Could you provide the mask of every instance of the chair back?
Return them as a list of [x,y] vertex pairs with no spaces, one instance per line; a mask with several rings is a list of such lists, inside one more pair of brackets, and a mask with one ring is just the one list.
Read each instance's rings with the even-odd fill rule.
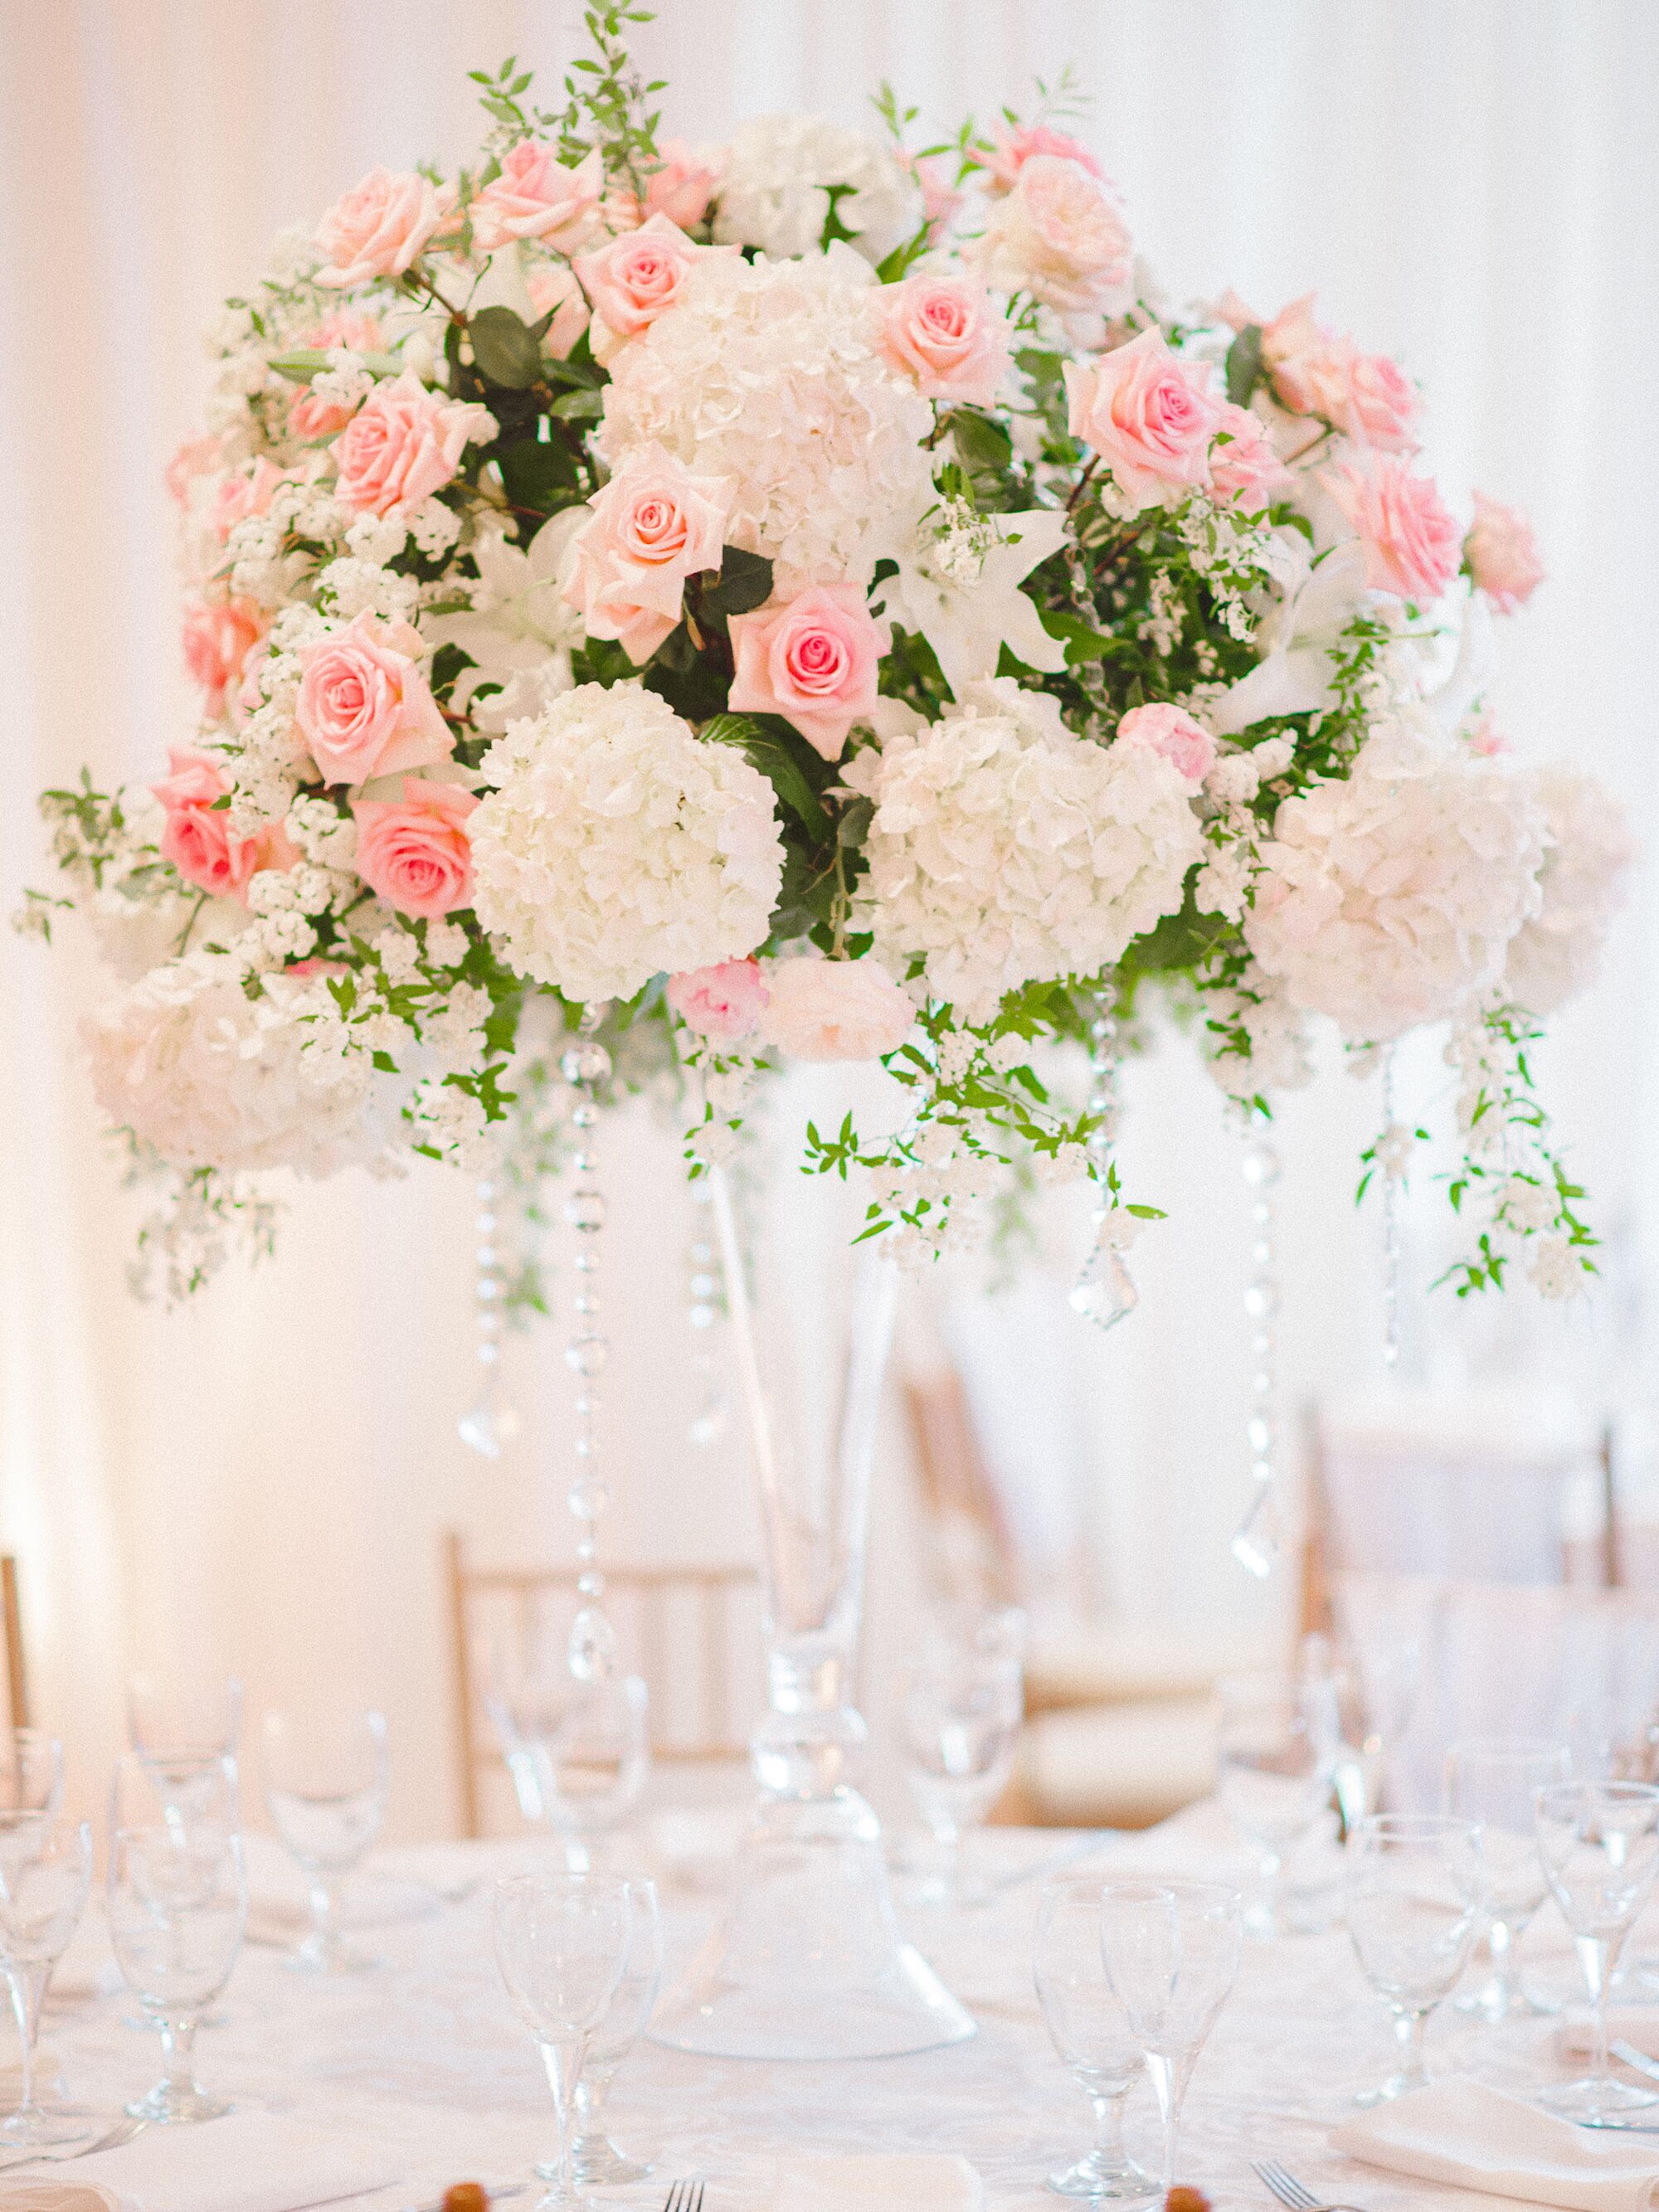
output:
[[17,1559],[13,1554],[0,1555],[0,1632],[3,1632],[9,1724],[14,1729],[33,1726],[26,1654],[21,1620]]
[[[653,1762],[691,1765],[746,1761],[749,1728],[760,1693],[759,1589],[754,1567],[735,1565],[687,1567],[606,1566],[606,1610],[617,1631],[623,1666],[645,1680],[649,1697],[648,1728]],[[471,1838],[483,1834],[484,1780],[501,1764],[499,1748],[483,1709],[477,1654],[494,1637],[514,1636],[526,1648],[550,1636],[562,1637],[580,1605],[575,1568],[474,1566],[458,1531],[443,1539],[452,1632],[463,1833]]]

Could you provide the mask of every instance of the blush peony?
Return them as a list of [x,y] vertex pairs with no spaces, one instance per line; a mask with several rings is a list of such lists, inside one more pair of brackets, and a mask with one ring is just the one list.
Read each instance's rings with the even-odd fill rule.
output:
[[766,970],[767,1004],[759,1019],[762,1037],[787,1057],[813,1062],[872,1060],[898,1048],[915,1024],[915,1004],[875,957],[836,961],[802,954],[777,960]]
[[1129,295],[1133,257],[1131,236],[1108,189],[1092,168],[1073,156],[1042,151],[1023,159],[1013,175],[1011,189],[993,205],[985,234],[969,251],[988,283],[1012,295],[1024,292],[1065,315],[1097,319],[1123,304]]

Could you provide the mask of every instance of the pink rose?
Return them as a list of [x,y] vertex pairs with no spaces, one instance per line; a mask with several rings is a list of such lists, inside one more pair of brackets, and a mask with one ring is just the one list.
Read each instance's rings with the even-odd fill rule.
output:
[[353,287],[371,277],[400,276],[410,266],[454,204],[455,193],[415,172],[398,173],[380,167],[332,205],[319,225],[315,241],[327,257],[327,264],[318,271],[316,282],[329,287]]
[[1012,190],[1022,168],[1036,155],[1072,161],[1104,183],[1104,173],[1096,156],[1074,137],[1043,125],[1008,131],[999,128],[994,133],[994,145],[991,150],[975,149],[969,157],[975,164],[986,171],[994,188],[1005,191]]
[[938,246],[947,234],[955,214],[966,196],[949,180],[949,173],[938,157],[912,156],[901,152],[899,158],[920,190],[929,246]]
[[343,976],[350,972],[349,963],[323,957],[312,957],[290,964],[283,972],[292,977],[307,979],[317,977]]
[[217,761],[192,747],[173,747],[169,752],[170,775],[150,787],[167,817],[157,849],[187,882],[217,897],[234,896],[245,900],[247,882],[261,869],[292,866],[300,856],[280,823],[270,823],[253,836],[236,836],[230,832],[228,811],[215,805],[230,791],[229,781]]
[[1313,318],[1314,294],[1310,293],[1285,307],[1271,321],[1262,325],[1261,356],[1270,370],[1298,356],[1322,351],[1329,342],[1329,332]]
[[752,1033],[770,996],[757,962],[751,958],[736,959],[669,977],[665,993],[670,1007],[692,1031],[717,1043],[736,1042]]
[[563,587],[564,597],[581,612],[590,635],[618,639],[636,665],[647,660],[680,621],[684,586],[690,576],[721,567],[730,487],[726,478],[693,475],[658,445],[639,448],[591,502],[591,518],[575,542],[573,566]]
[[1219,498],[1231,499],[1252,514],[1267,506],[1273,493],[1290,485],[1290,473],[1273,449],[1261,418],[1249,410],[1228,404],[1223,405],[1218,434],[1211,453],[1212,489]]
[[642,331],[680,296],[688,271],[699,258],[717,255],[726,258],[738,253],[735,246],[708,247],[696,246],[665,216],[653,215],[644,225],[578,258],[574,265],[597,319],[591,341],[597,358],[611,359],[623,342]]
[[[331,314],[307,333],[303,341],[306,349],[326,350],[340,349],[362,354],[381,350],[384,341],[380,323],[372,316],[343,309]],[[313,440],[335,435],[350,420],[354,410],[339,402],[318,396],[309,384],[299,386],[290,404],[289,423],[295,436]]]
[[781,603],[774,602],[729,621],[736,667],[728,700],[732,711],[775,713],[787,719],[826,760],[837,759],[854,722],[867,716],[876,708],[878,660],[891,645],[890,628],[871,616],[863,590],[848,583],[813,586]]
[[1106,187],[1091,166],[1068,155],[1038,151],[1021,161],[1007,196],[995,206],[979,255],[990,281],[1002,290],[1027,290],[1063,313],[1097,315],[1106,311],[1130,279],[1133,240]]
[[1405,458],[1381,455],[1364,471],[1349,465],[1322,471],[1320,479],[1364,544],[1367,584],[1407,599],[1429,601],[1437,598],[1457,569],[1459,549],[1458,532],[1431,479],[1416,476]]
[[480,802],[475,794],[458,785],[405,775],[401,802],[356,799],[352,809],[359,830],[355,866],[361,878],[388,904],[404,914],[434,919],[471,903],[472,885],[471,854],[465,822]]
[[183,651],[188,673],[204,692],[204,712],[214,716],[222,712],[228,693],[240,677],[247,654],[265,635],[266,621],[263,611],[249,599],[234,599],[223,602],[196,600],[186,604],[183,625]]
[[327,784],[358,784],[375,776],[445,761],[453,753],[453,737],[417,662],[421,641],[410,625],[364,613],[346,626],[301,649],[301,681],[295,708],[297,726]]
[[969,278],[919,272],[877,293],[884,351],[901,371],[914,377],[923,395],[989,406],[1009,365],[1012,335],[1006,319],[993,308],[984,286]]
[[643,203],[629,192],[614,192],[610,210],[616,228],[635,228],[652,216],[660,214],[683,229],[702,220],[722,172],[715,161],[695,152],[678,138],[665,138],[659,144],[660,164],[647,177]]
[[1193,790],[1198,789],[1215,763],[1217,749],[1215,738],[1190,715],[1173,704],[1156,702],[1128,711],[1119,722],[1116,743],[1150,750],[1169,762]]
[[1520,512],[1476,492],[1473,495],[1474,523],[1463,543],[1463,557],[1474,581],[1498,612],[1510,614],[1527,600],[1546,576],[1532,526]]
[[1352,439],[1382,451],[1415,451],[1418,441],[1414,433],[1419,406],[1418,391],[1395,362],[1383,355],[1360,355],[1349,348],[1347,356],[1347,386],[1339,402],[1339,411],[1330,418]]
[[543,348],[558,360],[568,358],[590,323],[590,307],[574,271],[564,261],[540,263],[529,272],[526,284],[536,320],[551,313],[552,319],[542,340]]
[[1505,755],[1512,750],[1510,741],[1498,728],[1489,707],[1483,706],[1469,725],[1466,733],[1470,750],[1479,757],[1489,758]]
[[1384,451],[1415,450],[1413,430],[1420,403],[1415,388],[1394,361],[1385,356],[1361,355],[1350,338],[1335,337],[1314,319],[1312,294],[1286,306],[1262,331],[1262,358],[1269,370],[1275,395],[1288,411],[1322,418],[1358,441]]
[[470,210],[476,243],[488,252],[520,239],[538,238],[561,252],[569,252],[592,235],[605,184],[602,158],[597,147],[574,167],[565,166],[550,143],[526,139],[514,145],[503,158],[500,174],[473,200]]
[[163,479],[170,496],[182,509],[189,505],[191,487],[196,480],[217,470],[221,461],[221,440],[216,435],[208,435],[182,443],[168,463]]
[[870,1060],[891,1052],[904,1041],[915,1022],[915,1008],[908,996],[872,957],[839,961],[799,955],[774,962],[765,978],[769,998],[759,1020],[763,1039],[793,1059],[811,1061]]
[[222,542],[239,521],[268,514],[276,489],[288,479],[286,472],[279,470],[264,456],[260,456],[251,467],[223,478],[213,501],[212,525]]
[[1183,363],[1172,354],[1158,329],[1153,327],[1085,366],[1068,361],[1064,370],[1069,404],[1069,429],[1102,457],[1121,491],[1139,508],[1159,503],[1171,487],[1210,483],[1210,442],[1224,422],[1221,405],[1208,390],[1208,368]]
[[453,477],[470,438],[480,426],[483,410],[447,402],[427,389],[413,374],[404,374],[394,382],[379,385],[347,424],[333,448],[337,474],[336,497],[355,513],[370,512],[381,516],[408,513]]

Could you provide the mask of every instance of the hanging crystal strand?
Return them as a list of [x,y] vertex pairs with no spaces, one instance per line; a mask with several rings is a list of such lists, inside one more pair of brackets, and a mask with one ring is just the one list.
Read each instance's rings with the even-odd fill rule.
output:
[[574,1403],[575,1469],[568,1494],[569,1509],[579,1523],[577,1589],[581,1601],[569,1632],[568,1664],[575,1678],[589,1684],[607,1681],[617,1670],[617,1634],[601,1607],[605,1583],[597,1564],[597,1525],[610,1499],[601,1466],[599,1425],[600,1401],[597,1383],[608,1362],[609,1344],[600,1327],[598,1291],[600,1238],[608,1209],[599,1181],[594,1133],[599,1118],[598,1089],[611,1071],[611,1056],[593,1034],[603,1017],[603,1006],[590,1006],[582,1012],[578,1040],[562,1054],[560,1070],[576,1097],[570,1117],[576,1144],[571,1164],[574,1182],[564,1208],[565,1218],[575,1233],[574,1320],[565,1356],[578,1381]]
[[1396,1116],[1396,1048],[1390,1044],[1382,1054],[1382,1136],[1379,1148],[1379,1162],[1383,1172],[1384,1282],[1383,1286],[1383,1362],[1390,1370],[1398,1366],[1401,1351],[1399,1322],[1401,1261],[1401,1212],[1402,1164]]
[[727,1426],[728,1409],[726,1394],[718,1376],[714,1334],[720,1317],[720,1284],[709,1209],[713,1196],[711,1178],[703,1175],[689,1185],[694,1212],[693,1234],[688,1248],[688,1320],[694,1342],[690,1360],[696,1408],[686,1429],[690,1443],[703,1449],[720,1439]]
[[1139,1295],[1125,1262],[1116,1236],[1107,1180],[1120,1119],[1118,1024],[1114,1012],[1115,998],[1108,989],[1100,995],[1090,1029],[1091,1087],[1086,1110],[1097,1121],[1086,1142],[1091,1157],[1091,1173],[1097,1195],[1093,1219],[1094,1242],[1069,1297],[1073,1309],[1108,1329],[1136,1307]]
[[1258,1488],[1232,1541],[1233,1556],[1249,1571],[1264,1580],[1277,1565],[1284,1534],[1276,1492],[1278,1435],[1276,1325],[1279,1300],[1274,1235],[1273,1192],[1281,1170],[1269,1117],[1258,1108],[1243,1109],[1245,1142],[1241,1170],[1250,1194],[1250,1271],[1243,1301],[1249,1328],[1249,1407],[1246,1426],[1250,1473]]
[[465,1443],[487,1459],[500,1459],[504,1445],[516,1437],[520,1425],[515,1409],[502,1401],[501,1370],[503,1291],[499,1243],[499,1185],[493,1176],[484,1176],[477,1182],[475,1231],[477,1360],[480,1370],[477,1396],[457,1421],[457,1433]]

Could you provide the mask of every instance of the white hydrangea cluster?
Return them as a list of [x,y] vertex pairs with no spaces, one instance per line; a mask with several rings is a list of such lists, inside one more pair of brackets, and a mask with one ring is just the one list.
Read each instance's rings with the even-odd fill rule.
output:
[[878,263],[920,228],[924,210],[916,183],[889,144],[817,117],[798,113],[775,113],[753,118],[739,126],[728,145],[713,222],[717,241],[755,247],[775,258],[812,253],[820,246],[834,192],[837,219],[870,262]]
[[240,964],[222,955],[188,955],[153,970],[85,1024],[95,1093],[110,1116],[171,1165],[185,1170],[210,1167],[232,1173],[284,1166],[319,1177],[351,1164],[384,1168],[392,1164],[395,1093],[341,1021],[324,981],[271,975],[252,998],[243,988]]
[[858,754],[844,772],[847,784],[875,802],[859,921],[873,932],[875,952],[900,976],[920,957],[929,994],[968,1022],[988,1019],[1005,994],[1031,981],[1096,975],[1118,959],[1131,940],[1181,907],[1185,875],[1205,851],[1188,793],[1176,769],[1149,748],[1102,748],[1065,730],[1053,702],[1004,681],[974,687],[962,711]]
[[1595,778],[1565,765],[1552,765],[1537,771],[1530,779],[1552,841],[1539,876],[1541,908],[1520,930],[1508,949],[1506,994],[1535,1016],[1553,1012],[1593,981],[1614,915],[1622,900],[1625,878],[1639,850],[1620,803]]
[[1213,990],[1206,995],[1206,1010],[1212,1035],[1225,1040],[1231,1048],[1212,1052],[1210,1067],[1217,1084],[1228,1095],[1243,1101],[1307,1086],[1315,1073],[1305,1015],[1291,1005],[1283,986],[1249,967],[1235,987]]
[[586,684],[558,697],[539,718],[514,722],[485,757],[482,773],[495,787],[469,820],[477,916],[520,971],[581,1001],[632,997],[657,973],[689,970],[747,955],[764,939],[781,885],[783,854],[770,783],[735,750],[700,741],[663,699],[635,681],[609,687]]
[[617,358],[597,442],[613,470],[636,447],[655,441],[696,473],[729,478],[733,488],[728,541],[774,559],[781,594],[814,582],[848,580],[867,586],[878,559],[892,552],[899,526],[933,501],[930,459],[923,442],[933,430],[933,408],[884,357],[874,340],[870,270],[847,246],[796,263],[706,258],[690,272],[681,300]]
[[1538,877],[1547,843],[1544,812],[1525,782],[1498,765],[1454,749],[1420,719],[1402,714],[1374,727],[1345,780],[1321,781],[1279,806],[1245,927],[1246,941],[1262,969],[1282,981],[1292,1006],[1334,1018],[1350,1042],[1383,1042],[1449,1015],[1500,976],[1510,939],[1540,907]]

